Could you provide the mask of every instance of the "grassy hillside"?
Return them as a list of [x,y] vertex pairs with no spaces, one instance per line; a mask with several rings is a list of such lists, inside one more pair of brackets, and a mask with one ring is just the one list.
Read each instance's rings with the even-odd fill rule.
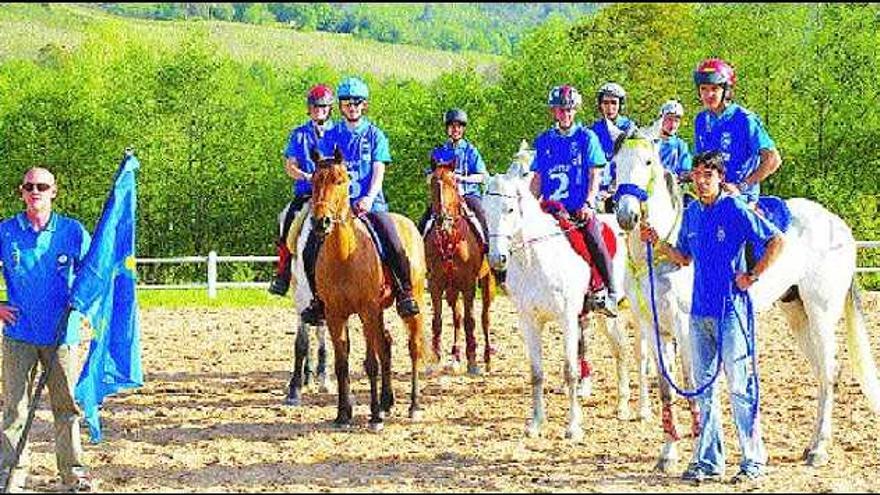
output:
[[74,49],[91,33],[101,29],[102,25],[125,26],[128,35],[145,40],[159,49],[176,48],[190,30],[206,30],[212,43],[235,59],[246,63],[259,61],[280,67],[306,67],[323,64],[344,72],[373,74],[383,79],[391,76],[425,82],[433,80],[442,74],[470,66],[493,79],[502,58],[493,55],[470,53],[455,53],[404,45],[389,44],[354,38],[350,35],[318,32],[302,32],[287,28],[218,21],[191,22],[181,21],[158,21],[117,18],[88,7],[58,4],[43,6],[39,4],[2,4],[0,8],[0,62],[16,59],[37,59],[40,55],[40,50],[50,43]]

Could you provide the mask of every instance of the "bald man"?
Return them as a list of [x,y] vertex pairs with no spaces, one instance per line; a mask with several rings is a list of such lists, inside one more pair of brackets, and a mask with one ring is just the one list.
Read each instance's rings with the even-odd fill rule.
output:
[[69,303],[71,286],[78,266],[88,250],[91,236],[79,221],[54,212],[52,203],[58,193],[55,178],[46,168],[32,168],[25,173],[19,192],[26,207],[24,211],[0,223],[0,253],[7,290],[8,302],[0,302],[0,320],[3,324],[3,415],[0,454],[0,482],[5,482],[11,475],[10,490],[23,491],[29,467],[27,449],[23,452],[16,469],[12,470],[15,450],[26,420],[38,362],[45,368],[52,362],[47,384],[54,418],[56,460],[63,487],[75,491],[91,491],[94,483],[83,463],[79,424],[81,414],[74,400],[74,390],[81,367],[77,350],[80,338],[78,329],[63,326],[64,334],[59,336],[56,329]]

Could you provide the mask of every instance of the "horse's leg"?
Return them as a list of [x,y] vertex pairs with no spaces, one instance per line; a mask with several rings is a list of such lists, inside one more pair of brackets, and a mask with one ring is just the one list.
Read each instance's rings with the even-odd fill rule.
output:
[[368,376],[370,384],[370,410],[369,429],[374,432],[382,431],[384,425],[380,405],[378,383],[379,367],[378,354],[383,346],[384,334],[382,327],[382,319],[381,308],[376,311],[365,311],[359,314],[362,322],[366,345],[365,370]]
[[625,350],[627,338],[626,333],[626,326],[621,317],[610,319],[604,318],[600,326],[607,337],[611,345],[612,354],[616,360],[617,366],[618,399],[617,418],[626,422],[631,416],[629,405],[630,394],[629,385],[629,361]]
[[389,413],[395,402],[393,393],[392,380],[392,344],[393,340],[387,328],[384,324],[384,319],[380,319],[381,325],[381,337],[379,353],[382,381],[381,404],[381,411],[385,413]]
[[[441,354],[442,316],[442,302],[443,288],[441,284],[437,283],[431,283],[430,288],[433,312],[432,319],[432,344],[431,348],[434,355],[432,362],[440,361]],[[431,374],[435,371],[429,367],[428,374]]]
[[829,331],[828,325],[824,326],[809,317],[801,299],[786,303],[780,302],[796,341],[806,356],[813,372],[818,381],[817,419],[811,440],[803,454],[806,463],[813,466],[819,466],[827,463],[830,457],[827,450],[831,439],[831,412],[833,401],[833,370],[836,345],[833,333],[834,325],[830,325],[830,338],[824,333]]
[[[418,376],[419,364],[422,358],[423,353],[422,344],[423,335],[422,330],[422,313],[404,319],[404,323],[407,328],[409,337],[408,343],[411,361],[411,381],[409,417],[414,420],[420,420],[422,415],[418,399]],[[418,293],[418,288],[415,292]]]
[[539,435],[546,417],[543,396],[543,389],[544,379],[542,363],[542,351],[540,329],[538,324],[531,315],[527,316],[520,312],[520,325],[526,350],[530,363],[532,392],[533,400],[532,417],[527,423],[525,431],[526,435],[533,438]]
[[593,334],[592,327],[594,319],[588,314],[578,317],[578,333],[577,352],[579,371],[577,378],[578,382],[577,396],[585,398],[592,395],[592,369],[589,359],[587,343]]
[[639,406],[638,418],[642,421],[649,421],[653,416],[650,400],[650,390],[649,363],[652,362],[652,350],[655,346],[648,341],[653,339],[651,331],[647,326],[647,323],[642,319],[635,317],[633,319],[636,332],[635,344],[634,348],[638,370]]
[[327,324],[334,347],[335,370],[337,381],[338,405],[337,417],[334,421],[334,425],[346,427],[352,424],[352,403],[350,395],[350,383],[348,358],[349,350],[349,333],[345,321],[342,317],[332,314],[327,307]]
[[490,340],[490,333],[489,329],[490,323],[490,309],[494,294],[494,277],[490,274],[488,274],[480,280],[482,302],[481,315],[481,325],[484,337],[484,360],[487,372],[491,370],[491,356],[494,352],[494,348]]
[[[683,311],[677,311],[672,316],[675,332],[678,352],[681,358],[682,370],[686,385],[689,390],[695,390],[697,386],[694,373],[693,349],[690,339],[689,315]],[[699,405],[696,399],[692,397],[687,399],[691,418],[691,433],[694,440],[699,437],[701,430]]]
[[[661,426],[664,433],[664,444],[661,449],[661,453],[655,468],[660,471],[667,472],[678,460],[677,444],[681,437],[677,430],[673,415],[672,406],[673,399],[671,387],[664,377],[658,376],[659,392],[661,403]],[[669,367],[667,370],[671,376],[675,376],[673,364],[675,360],[672,342],[661,342],[660,349],[654,349],[656,357],[656,352],[663,352],[665,361]],[[659,356],[655,362],[658,370],[660,369]]]
[[581,359],[579,355],[579,350],[583,338],[581,321],[576,312],[579,308],[568,315],[567,321],[564,322],[564,349],[566,366],[565,367],[565,380],[569,402],[569,420],[565,436],[575,442],[580,442],[584,435],[582,425],[582,412],[578,390],[578,386],[581,379]]
[[464,303],[464,326],[466,342],[466,354],[468,365],[467,373],[472,376],[480,376],[482,372],[477,364],[476,357],[476,349],[477,345],[476,341],[475,332],[476,324],[474,316],[474,302],[476,295],[476,285],[473,283],[462,292]]
[[315,327],[316,336],[318,344],[318,361],[316,370],[319,392],[324,393],[329,392],[329,378],[327,372],[327,345],[326,341],[327,329],[326,325],[320,325]]
[[460,372],[462,362],[461,355],[461,341],[462,319],[462,307],[459,302],[458,291],[455,287],[449,286],[447,292],[447,303],[452,308],[454,337],[453,344],[451,350],[452,367],[454,372]]
[[301,390],[303,386],[303,362],[308,353],[308,326],[304,323],[300,321],[296,336],[294,350],[295,352],[293,372],[288,387],[288,393],[284,403],[287,405],[292,405],[297,406],[301,404]]

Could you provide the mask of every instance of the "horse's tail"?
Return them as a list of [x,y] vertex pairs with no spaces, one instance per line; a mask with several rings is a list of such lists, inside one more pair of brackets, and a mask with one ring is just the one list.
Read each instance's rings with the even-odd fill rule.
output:
[[853,369],[862,390],[869,402],[871,408],[875,413],[880,414],[880,382],[876,366],[872,356],[869,336],[867,332],[861,308],[860,298],[855,280],[852,281],[845,305],[845,317],[847,329],[847,346],[853,365]]

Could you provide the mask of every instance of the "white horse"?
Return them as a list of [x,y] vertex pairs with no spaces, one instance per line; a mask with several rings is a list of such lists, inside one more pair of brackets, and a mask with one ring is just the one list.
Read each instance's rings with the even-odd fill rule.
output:
[[[317,362],[317,366],[314,370],[319,391],[323,393],[330,391],[330,384],[327,372],[327,325],[312,326],[304,323],[299,317],[300,312],[308,306],[312,297],[305,274],[302,254],[312,223],[306,220],[310,217],[310,202],[307,202],[298,213],[289,232],[287,242],[294,259],[291,265],[291,287],[293,291],[294,309],[297,317],[294,350],[294,364],[289,383],[287,395],[284,402],[288,405],[301,405],[301,389],[309,384],[312,372],[311,363]],[[317,359],[312,355],[310,343],[310,328],[314,329],[318,341]],[[279,213],[279,235],[283,234],[283,224],[289,205]]]
[[[538,435],[545,420],[543,393],[544,376],[541,337],[544,326],[551,321],[558,322],[564,334],[564,375],[569,401],[569,418],[565,436],[578,441],[583,438],[582,415],[577,389],[580,376],[579,343],[585,321],[578,321],[585,294],[589,287],[590,271],[585,261],[573,250],[552,216],[542,211],[538,202],[529,189],[530,175],[523,175],[523,166],[514,164],[506,174],[491,176],[483,200],[490,232],[489,261],[494,270],[506,273],[507,290],[518,310],[520,327],[531,366],[533,401],[532,418],[527,422],[526,435],[533,437]],[[610,339],[618,360],[618,415],[628,417],[628,399],[629,393],[627,369],[621,358],[624,336],[618,332]]]
[[[777,301],[784,312],[796,341],[806,356],[819,383],[818,396],[818,416],[813,435],[804,453],[807,464],[815,466],[825,464],[829,459],[828,448],[831,443],[831,426],[834,386],[837,368],[835,330],[838,322],[844,315],[847,329],[847,345],[853,364],[855,375],[874,412],[880,414],[880,385],[860,307],[855,279],[856,255],[855,241],[850,229],[840,218],[816,203],[802,198],[786,200],[793,221],[785,235],[784,247],[778,259],[749,290],[756,311],[766,310]],[[618,185],[626,184],[648,192],[648,200],[643,204],[634,194],[623,194],[616,205],[619,225],[633,236],[638,236],[636,227],[645,211],[662,238],[677,222],[678,210],[673,206],[654,139],[656,134],[646,132],[625,143],[616,158]],[[688,284],[674,283],[667,288],[658,308],[668,326],[683,329],[690,310],[691,273]],[[690,350],[686,332],[676,331],[680,350]],[[633,253],[644,262],[644,248]]]

